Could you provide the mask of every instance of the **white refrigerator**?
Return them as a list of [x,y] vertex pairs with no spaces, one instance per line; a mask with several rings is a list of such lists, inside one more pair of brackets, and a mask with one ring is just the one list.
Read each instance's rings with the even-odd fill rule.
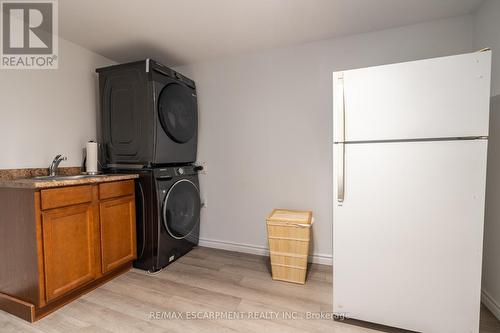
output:
[[338,72],[333,73],[334,116],[333,171],[334,175],[333,230],[333,310],[354,319],[426,333],[473,333],[479,331],[480,292],[489,113],[491,50],[481,52]]

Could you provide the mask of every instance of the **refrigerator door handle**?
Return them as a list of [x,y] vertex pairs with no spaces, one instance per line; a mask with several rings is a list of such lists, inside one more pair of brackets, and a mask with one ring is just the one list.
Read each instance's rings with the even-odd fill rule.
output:
[[334,117],[334,142],[345,142],[345,103],[344,80],[344,76],[342,72],[334,73],[334,105],[333,109]]
[[345,100],[344,77],[344,73],[340,72],[334,74],[335,98],[334,103],[334,129],[335,133],[334,138],[334,146],[336,146],[338,151],[337,160],[336,176],[337,180],[337,199],[338,203],[342,203],[344,201],[345,189],[345,182],[344,178],[345,168],[345,116]]
[[338,203],[340,203],[344,202],[345,190],[345,182],[344,178],[345,170],[345,144],[343,143],[338,143],[334,145],[336,146],[338,150],[337,165],[337,199]]

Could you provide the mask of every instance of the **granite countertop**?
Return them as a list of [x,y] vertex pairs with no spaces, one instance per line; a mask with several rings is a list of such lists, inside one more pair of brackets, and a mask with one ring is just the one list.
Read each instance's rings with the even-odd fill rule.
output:
[[108,175],[101,175],[93,177],[87,177],[79,179],[26,179],[4,180],[0,180],[0,188],[24,188],[41,189],[59,187],[79,185],[93,184],[107,182],[126,180],[138,178],[137,174],[112,174]]
[[[12,169],[0,171],[0,188],[15,188],[38,189],[42,189],[68,186],[92,184],[125,180],[134,179],[139,178],[138,174],[108,174],[93,176],[86,176],[85,178],[75,179],[34,179],[33,176],[44,176],[43,172],[39,172],[38,169]],[[78,175],[74,168],[69,168],[62,172],[60,176]]]

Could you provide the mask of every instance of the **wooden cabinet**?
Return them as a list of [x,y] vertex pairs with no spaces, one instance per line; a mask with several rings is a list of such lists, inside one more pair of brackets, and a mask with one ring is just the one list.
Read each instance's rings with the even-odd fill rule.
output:
[[41,192],[41,209],[45,210],[84,203],[92,202],[93,198],[92,191],[93,187],[89,185],[85,185],[83,186],[75,186],[51,189],[43,190]]
[[48,302],[96,278],[96,267],[94,229],[94,218],[91,203],[52,209],[43,212],[42,217],[43,242],[46,300]]
[[55,188],[43,190],[13,189],[0,189],[0,234],[7,234],[17,241],[0,242],[0,255],[3,267],[0,271],[0,309],[14,314],[28,321],[34,321],[42,317],[115,276],[128,270],[136,256],[136,234],[134,180],[112,182]]
[[100,237],[101,245],[102,273],[104,274],[109,272],[123,264],[132,260],[136,257],[136,238],[135,215],[135,199],[131,196],[121,198],[108,200],[100,203]]

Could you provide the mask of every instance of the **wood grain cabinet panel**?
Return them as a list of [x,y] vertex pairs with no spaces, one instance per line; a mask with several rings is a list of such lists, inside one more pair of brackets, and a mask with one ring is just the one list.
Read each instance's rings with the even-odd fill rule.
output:
[[105,183],[99,185],[99,198],[102,200],[112,198],[129,195],[133,195],[135,192],[135,185],[133,180],[128,181],[124,181]]
[[92,202],[92,188],[89,184],[84,186],[73,186],[61,188],[49,189],[41,191],[42,209],[49,209],[83,203]]
[[101,202],[100,205],[100,231],[101,243],[102,273],[106,273],[136,258],[136,246],[135,201],[134,196],[128,196]]
[[66,207],[43,212],[42,217],[45,281],[46,299],[50,301],[96,278],[95,251],[94,220],[92,207],[91,203],[79,205]]

